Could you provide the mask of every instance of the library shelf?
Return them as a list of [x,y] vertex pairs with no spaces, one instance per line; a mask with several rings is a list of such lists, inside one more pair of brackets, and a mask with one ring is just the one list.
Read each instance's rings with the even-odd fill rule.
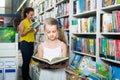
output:
[[73,14],[73,17],[79,17],[80,18],[88,16],[88,15],[91,16],[96,14],[96,9],[89,11],[85,11],[77,14]]
[[51,7],[44,11],[47,12],[48,12],[52,10],[53,9],[55,8],[53,7],[55,6]]
[[44,12],[43,10],[40,14],[40,15],[44,14]]
[[117,5],[113,5],[106,7],[102,7],[101,10],[106,11],[111,11],[115,10],[120,9],[120,4],[115,4]]
[[58,5],[66,1],[67,0],[60,0],[60,1],[55,4]]
[[120,35],[120,32],[103,32],[100,34],[105,35]]
[[75,53],[80,54],[82,55],[91,57],[96,58],[96,56],[95,55],[91,55],[87,53],[80,52],[76,51],[72,51]]
[[118,61],[106,58],[102,57],[100,57],[102,60],[114,63],[120,64],[120,61]]
[[65,15],[59,16],[56,18],[60,18],[69,17],[69,14]]
[[96,33],[71,33],[74,35],[96,35]]

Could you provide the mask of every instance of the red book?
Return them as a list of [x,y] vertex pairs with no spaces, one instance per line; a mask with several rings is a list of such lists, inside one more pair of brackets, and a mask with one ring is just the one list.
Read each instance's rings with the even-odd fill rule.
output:
[[116,40],[116,58],[119,59],[120,59],[120,40]]

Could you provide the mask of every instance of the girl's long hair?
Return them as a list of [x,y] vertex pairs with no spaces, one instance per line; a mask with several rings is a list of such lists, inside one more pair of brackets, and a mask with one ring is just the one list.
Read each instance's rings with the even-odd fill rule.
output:
[[67,39],[66,41],[65,34],[63,28],[58,26],[58,21],[54,18],[53,18],[49,17],[51,18],[46,18],[44,22],[44,28],[45,30],[45,26],[48,25],[57,25],[58,33],[58,39],[66,44],[67,44]]
[[26,13],[30,13],[28,12],[33,11],[34,13],[34,9],[30,7],[26,7],[24,10],[23,15],[24,20],[27,16],[26,17]]

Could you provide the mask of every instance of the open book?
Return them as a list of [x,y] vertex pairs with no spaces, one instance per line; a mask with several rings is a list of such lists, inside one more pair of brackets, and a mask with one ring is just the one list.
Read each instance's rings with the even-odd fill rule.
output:
[[40,26],[40,23],[38,22],[33,22],[31,26],[35,29]]
[[66,61],[70,58],[68,57],[57,57],[53,58],[50,62],[48,59],[43,58],[39,58],[35,56],[32,56],[32,59],[37,62],[42,63],[40,62],[45,63],[51,65],[58,64],[56,63],[61,63]]

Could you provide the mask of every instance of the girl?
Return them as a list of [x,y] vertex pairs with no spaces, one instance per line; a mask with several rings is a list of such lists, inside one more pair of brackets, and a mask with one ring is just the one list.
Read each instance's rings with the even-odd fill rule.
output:
[[20,36],[20,47],[22,55],[23,62],[22,67],[22,76],[23,80],[30,80],[29,71],[29,65],[31,58],[32,57],[34,48],[35,34],[38,30],[38,28],[35,32],[33,29],[31,25],[32,24],[32,20],[34,15],[34,11],[33,8],[29,7],[27,9],[26,7],[23,14],[24,16],[24,18],[21,22],[19,26]]
[[[60,28],[58,26],[57,20],[53,18],[47,18],[45,21],[44,26],[45,32],[48,38],[48,39],[39,45],[38,50],[39,58],[45,58],[49,60],[50,60],[55,57],[66,57],[67,55],[67,48],[65,38],[66,37],[62,34],[65,32],[61,32]],[[60,69],[41,69],[40,72],[40,76],[39,80],[66,80],[65,68],[64,70],[64,68],[60,68],[62,65],[60,67],[60,63],[59,65],[55,65],[54,68],[58,68]]]

